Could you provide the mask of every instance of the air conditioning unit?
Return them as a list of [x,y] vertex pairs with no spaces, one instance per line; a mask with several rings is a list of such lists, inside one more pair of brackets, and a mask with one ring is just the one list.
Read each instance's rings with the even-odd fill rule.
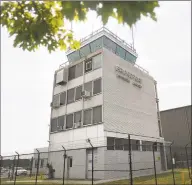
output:
[[91,93],[88,91],[82,91],[81,96],[85,98],[87,98],[91,96]]
[[63,85],[67,83],[68,77],[68,69],[66,68],[63,69],[57,72],[56,77],[56,84],[61,85]]
[[81,122],[76,122],[78,123],[74,123],[74,128],[79,128],[81,126]]

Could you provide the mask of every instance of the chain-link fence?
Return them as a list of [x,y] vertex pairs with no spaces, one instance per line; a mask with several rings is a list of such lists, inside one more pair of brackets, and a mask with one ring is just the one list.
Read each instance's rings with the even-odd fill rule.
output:
[[27,154],[17,154],[13,156],[1,156],[1,184],[18,184],[22,183],[27,184],[46,184],[50,182],[57,184],[127,184],[133,185],[138,184],[152,184],[156,185],[165,184],[191,184],[191,147],[176,147],[172,145],[166,146],[161,143],[141,142],[127,138],[122,138],[120,139],[116,139],[115,144],[106,146],[102,146],[96,147],[92,146],[91,141],[87,141],[91,144],[89,148],[81,148],[66,150],[63,146],[63,150],[56,151],[42,152],[36,151],[35,153]]

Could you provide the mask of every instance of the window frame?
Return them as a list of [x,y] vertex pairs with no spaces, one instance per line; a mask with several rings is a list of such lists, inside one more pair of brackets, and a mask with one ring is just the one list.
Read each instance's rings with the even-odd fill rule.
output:
[[[88,126],[93,125],[93,108],[86,108],[88,109],[84,109],[83,112],[83,126]],[[84,112],[89,110],[90,110],[91,110],[91,124],[88,124],[84,125],[84,120],[85,116],[84,115],[85,113]]]
[[80,86],[75,87],[74,100],[74,102],[79,101],[83,98],[82,97],[81,95],[79,99],[76,99],[76,92],[78,91],[76,91],[78,87],[81,87],[81,93],[83,90],[83,85],[78,85]]
[[[102,77],[99,77],[99,78],[92,80],[92,96],[94,96],[98,95],[102,93],[102,85],[103,81],[102,83]],[[98,80],[101,80],[101,91],[97,93],[94,94],[94,82]]]
[[[92,125],[94,125],[99,124],[103,122],[103,106],[101,105],[99,105],[92,108]],[[101,107],[101,121],[99,122],[94,122],[93,117],[94,116],[93,112],[95,111],[93,111],[95,107],[96,108],[99,108],[97,107]]]
[[[92,57],[88,58],[88,59],[84,61],[84,74],[86,74],[92,71],[93,71],[93,67],[92,58],[94,57]],[[88,70],[87,68],[87,64],[90,64],[91,62],[91,70]]]
[[[66,121],[65,126],[65,130],[69,130],[74,128],[74,113],[69,113],[71,114],[66,114]],[[72,127],[71,128],[67,128],[67,116],[68,116],[71,115],[73,116],[72,123]]]
[[[75,102],[75,97],[76,91],[76,87],[73,87],[75,88],[67,89],[67,102],[66,103],[67,105]],[[74,89],[73,100],[72,102],[68,102],[68,93],[69,95],[68,91]]]
[[[60,107],[63,106],[65,106],[67,102],[67,92],[65,91],[64,91],[59,94],[60,98],[59,96],[60,102]],[[65,103],[63,104],[61,104],[61,94],[64,94],[65,92]]]
[[[107,137],[107,150],[115,150],[115,137]],[[108,145],[108,139],[113,139],[113,145]],[[109,148],[110,147],[112,148]]]
[[[51,118],[50,131],[50,133],[53,133],[58,132],[58,117],[54,117],[52,118]],[[54,131],[52,131],[52,120],[55,119],[57,121],[56,126],[56,130]]]

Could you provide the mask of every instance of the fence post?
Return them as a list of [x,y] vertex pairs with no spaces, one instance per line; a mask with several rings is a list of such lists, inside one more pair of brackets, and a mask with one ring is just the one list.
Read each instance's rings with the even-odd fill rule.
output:
[[65,164],[66,154],[66,150],[62,145],[63,150],[64,148],[64,153],[63,158],[64,156],[63,169],[63,181],[62,185],[64,185],[65,175]]
[[14,173],[15,165],[16,156],[14,156],[13,164],[11,165],[13,165],[12,168],[12,172],[10,178],[10,180],[13,180],[14,175],[13,177]]
[[130,134],[128,134],[128,143],[129,157],[129,170],[130,174],[129,172],[130,178],[130,185],[133,185],[133,181],[132,168],[132,156],[131,145],[131,141]]
[[188,154],[187,147],[189,144],[189,142],[185,147],[186,156],[187,162],[188,172],[190,180],[191,178],[191,174],[189,164]]
[[3,160],[3,158],[0,154],[0,185],[1,183],[1,176],[2,176],[1,172],[1,168],[3,165],[2,166]]
[[40,153],[38,149],[35,150],[38,152],[38,158],[37,165],[36,176],[35,181],[35,185],[37,185],[37,179],[39,171],[39,163],[40,157]]
[[153,155],[154,169],[155,181],[155,185],[157,185],[157,180],[156,167],[155,154],[154,147],[155,143],[153,143],[152,147]]
[[171,159],[172,169],[173,181],[173,185],[175,185],[175,181],[174,168],[173,161],[172,150],[172,146],[174,142],[174,140],[170,145],[170,153]]
[[14,180],[14,185],[16,184],[17,171],[17,170],[19,163],[19,155],[16,151],[15,153],[17,154],[18,158],[16,165],[16,168]]
[[93,149],[94,149],[92,144],[89,138],[88,137],[87,142],[91,145],[92,149],[92,185],[93,185],[94,175],[94,153]]
[[30,169],[30,178],[32,176],[32,172],[33,164],[33,156],[31,159],[31,163],[30,166],[31,164]]

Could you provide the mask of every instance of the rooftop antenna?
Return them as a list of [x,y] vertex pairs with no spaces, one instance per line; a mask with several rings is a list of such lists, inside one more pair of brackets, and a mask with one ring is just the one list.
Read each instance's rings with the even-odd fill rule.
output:
[[134,36],[133,29],[133,25],[131,26],[132,38],[132,46],[134,50]]

